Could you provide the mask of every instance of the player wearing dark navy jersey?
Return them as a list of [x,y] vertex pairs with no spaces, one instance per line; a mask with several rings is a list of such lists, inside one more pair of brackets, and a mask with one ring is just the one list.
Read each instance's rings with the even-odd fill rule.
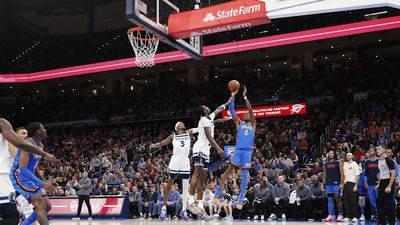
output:
[[339,222],[343,221],[343,209],[341,200],[340,191],[343,187],[343,166],[341,162],[337,160],[334,151],[329,151],[328,156],[328,160],[325,164],[323,168],[323,190],[325,190],[328,198],[328,216],[325,220],[325,222],[331,222],[335,219],[334,206],[334,199],[335,199],[339,213],[339,215],[336,221]]

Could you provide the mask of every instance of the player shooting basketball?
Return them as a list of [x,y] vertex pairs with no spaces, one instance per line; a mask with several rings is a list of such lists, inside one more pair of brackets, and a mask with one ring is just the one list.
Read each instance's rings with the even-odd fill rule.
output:
[[237,167],[242,167],[242,178],[240,190],[240,195],[236,207],[241,210],[243,206],[243,202],[246,191],[249,173],[249,170],[251,166],[251,159],[254,141],[254,137],[256,128],[256,122],[251,105],[247,97],[247,89],[245,85],[243,95],[246,106],[249,110],[249,114],[247,114],[243,117],[243,121],[239,119],[234,109],[234,103],[235,95],[238,93],[239,89],[232,93],[231,102],[229,106],[229,111],[231,116],[234,120],[237,130],[237,142],[233,156],[230,164],[229,164],[227,169],[221,177],[219,185],[216,190],[213,201],[218,202],[221,193],[222,187],[233,170]]

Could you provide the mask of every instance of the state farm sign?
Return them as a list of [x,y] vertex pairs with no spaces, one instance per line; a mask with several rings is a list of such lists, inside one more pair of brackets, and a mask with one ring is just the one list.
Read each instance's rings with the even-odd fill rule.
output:
[[187,11],[179,13],[171,14],[168,21],[168,29],[169,35],[177,39],[182,39],[190,37],[204,35],[238,29],[265,24],[270,22],[266,15],[265,3],[260,1],[252,0],[237,0],[208,7],[196,10]]

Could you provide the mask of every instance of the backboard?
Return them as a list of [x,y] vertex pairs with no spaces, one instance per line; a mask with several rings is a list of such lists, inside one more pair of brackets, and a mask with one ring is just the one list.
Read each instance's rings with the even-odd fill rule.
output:
[[170,14],[196,8],[195,7],[192,1],[172,0],[126,0],[126,15],[129,21],[144,28],[149,32],[159,37],[161,41],[183,52],[197,60],[202,59],[202,37],[195,37],[188,39],[174,39],[168,35],[168,18]]

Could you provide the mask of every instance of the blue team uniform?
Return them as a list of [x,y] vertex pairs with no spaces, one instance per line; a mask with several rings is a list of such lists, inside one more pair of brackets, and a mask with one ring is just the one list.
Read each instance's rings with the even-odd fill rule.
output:
[[[39,194],[43,194],[43,187],[40,183],[26,177],[26,175],[20,171],[19,167],[19,163],[21,150],[18,149],[17,152],[13,165],[10,172],[10,178],[14,188],[18,193],[25,197],[28,201],[33,197]],[[41,159],[41,156],[40,156],[33,154],[29,154],[29,162],[27,166],[27,169],[33,174],[35,174],[35,170]]]
[[250,124],[243,121],[241,121],[238,130],[237,143],[235,147],[235,150],[232,157],[232,164],[239,166],[243,168],[248,169],[251,167],[252,151],[253,146],[254,142],[254,127]]
[[361,164],[362,170],[362,171],[359,176],[358,188],[358,192],[360,196],[366,196],[367,194],[367,189],[366,189],[364,184],[365,184],[364,178],[365,180],[364,171],[365,171],[364,168],[364,164]]
[[[253,144],[254,146],[255,129],[251,123],[247,123],[243,121],[241,121],[238,128],[237,133],[237,142],[232,158],[231,163],[236,166],[240,166],[242,169],[242,179],[240,187],[240,194],[237,200],[237,205],[242,205],[246,191],[247,186],[247,182],[249,174],[249,170],[251,167],[252,156]],[[230,103],[229,107],[229,111],[233,119],[237,116],[234,110],[234,98],[232,97],[231,105]],[[218,199],[220,197],[222,188],[220,183],[216,190],[214,195],[214,199]]]
[[364,184],[368,184],[369,188],[367,189],[368,193],[369,199],[373,209],[372,208],[373,212],[372,212],[375,216],[377,213],[377,203],[376,198],[377,200],[377,195],[376,186],[378,182],[378,179],[377,179],[379,171],[378,164],[379,158],[374,159],[376,160],[367,159],[364,163]]
[[333,160],[335,161],[330,161],[325,164],[326,176],[326,193],[333,193],[336,195],[338,195],[340,193],[340,189],[339,185],[341,181],[340,168],[340,162],[337,160]]
[[[339,186],[341,181],[340,166],[340,162],[337,160],[332,160],[334,161],[329,161],[325,163],[325,167],[326,177],[325,176],[326,182],[326,191],[328,198],[328,213],[331,217],[335,215],[334,208],[334,200],[332,194],[336,195],[337,197],[340,193],[340,186]],[[342,211],[339,211],[339,214],[342,215]]]

